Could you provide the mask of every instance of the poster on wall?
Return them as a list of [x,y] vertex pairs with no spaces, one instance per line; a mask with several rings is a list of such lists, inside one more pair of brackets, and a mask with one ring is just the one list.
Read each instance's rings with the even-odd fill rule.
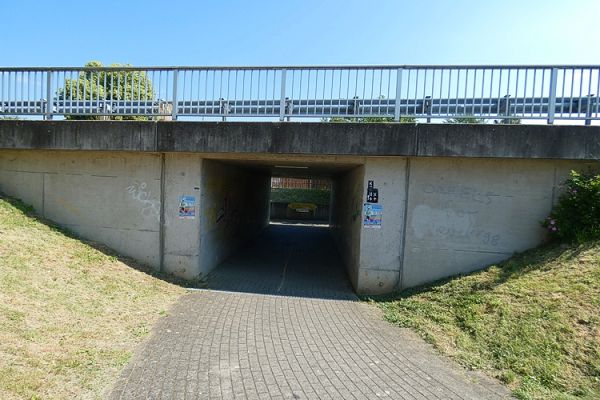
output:
[[383,212],[383,208],[381,204],[364,203],[364,213],[363,226],[366,228],[372,228],[379,229],[381,228]]
[[195,219],[196,200],[195,196],[181,196],[179,204],[179,219]]

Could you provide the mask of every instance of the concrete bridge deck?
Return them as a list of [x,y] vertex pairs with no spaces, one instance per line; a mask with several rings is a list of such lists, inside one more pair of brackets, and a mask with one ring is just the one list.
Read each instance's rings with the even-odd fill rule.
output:
[[118,151],[167,153],[165,152],[259,154],[385,156],[507,158],[538,159],[600,160],[600,126],[532,125],[515,125],[409,124],[387,123],[371,124],[349,123],[316,123],[226,122],[136,121],[26,121],[0,120],[0,149]]

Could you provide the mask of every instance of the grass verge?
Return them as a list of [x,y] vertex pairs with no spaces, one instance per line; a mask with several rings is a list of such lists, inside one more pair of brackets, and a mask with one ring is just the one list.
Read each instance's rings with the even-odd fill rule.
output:
[[385,318],[396,325],[413,329],[443,353],[452,357],[469,368],[482,370],[506,383],[517,397],[523,399],[600,399],[600,241],[581,245],[549,245],[518,255],[503,263],[480,272],[399,294],[387,299],[374,299],[384,311]]
[[158,318],[166,313],[172,303],[185,292],[183,288],[159,279],[141,265],[117,257],[108,250],[94,244],[82,242],[56,227],[35,217],[31,208],[16,200],[0,197],[0,399],[32,399],[101,398],[129,359],[135,346],[142,341]]

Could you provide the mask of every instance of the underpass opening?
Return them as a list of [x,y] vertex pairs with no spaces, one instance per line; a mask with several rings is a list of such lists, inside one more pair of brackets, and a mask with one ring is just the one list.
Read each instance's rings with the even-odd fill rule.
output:
[[[271,180],[270,205],[270,223],[287,224],[329,225],[331,193],[332,187],[331,179],[327,178],[301,178],[274,176]],[[285,166],[276,166],[275,168],[283,169],[291,167]]]
[[[352,283],[357,280],[350,275],[358,263],[360,235],[353,235],[353,228],[347,225],[357,225],[352,217],[358,204],[355,200],[362,197],[362,179],[364,167],[357,162],[285,159],[204,159],[203,164],[203,201],[206,219],[201,231],[201,250],[204,266],[208,271],[206,278],[208,289],[310,297],[345,299],[355,299]],[[336,197],[335,191],[342,194]]]

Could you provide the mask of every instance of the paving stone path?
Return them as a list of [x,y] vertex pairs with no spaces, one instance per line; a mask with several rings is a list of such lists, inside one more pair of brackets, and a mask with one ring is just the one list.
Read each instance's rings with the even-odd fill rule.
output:
[[209,278],[209,289],[190,292],[156,326],[150,339],[138,352],[122,374],[111,394],[112,399],[451,399],[497,399],[509,397],[508,391],[498,383],[478,374],[466,371],[446,358],[441,357],[412,332],[398,328],[384,321],[377,307],[357,300],[337,259],[326,230],[318,228],[272,226],[259,241],[216,269]]

